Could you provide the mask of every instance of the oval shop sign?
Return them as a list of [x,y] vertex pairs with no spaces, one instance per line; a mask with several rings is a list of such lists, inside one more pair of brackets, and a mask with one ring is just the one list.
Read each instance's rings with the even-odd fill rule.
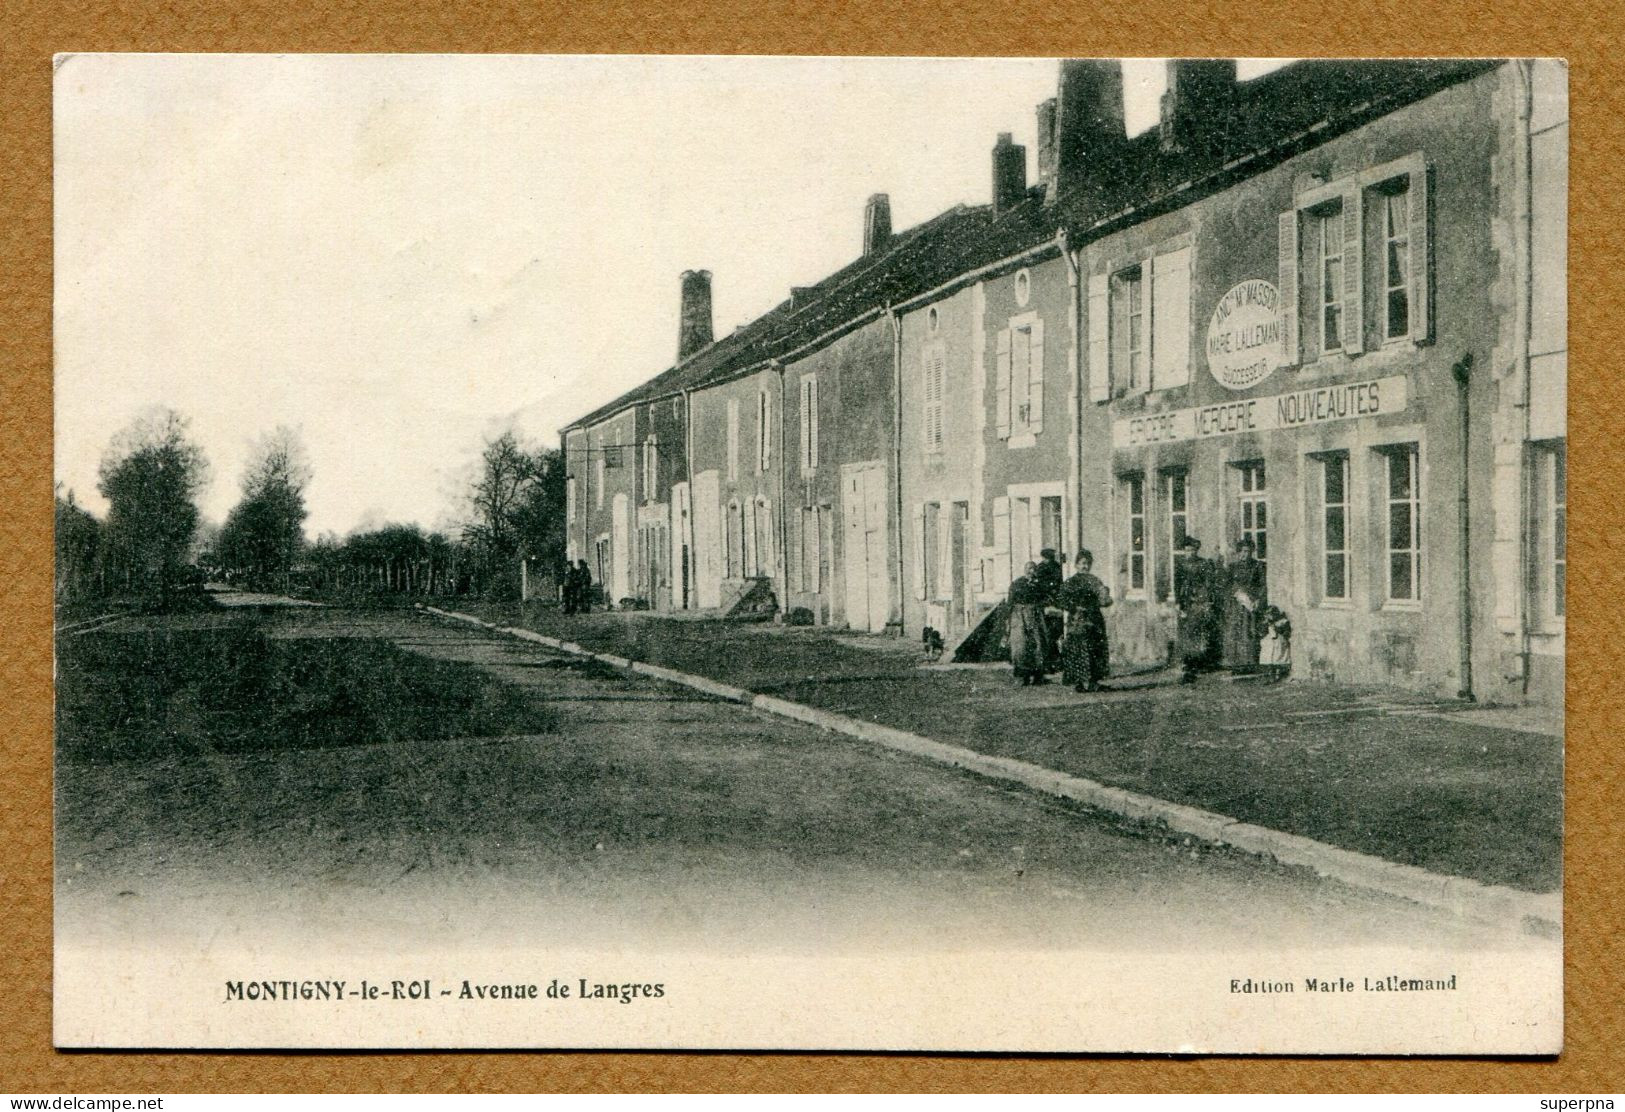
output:
[[1208,366],[1215,379],[1229,390],[1245,390],[1264,382],[1282,361],[1282,326],[1277,288],[1268,281],[1254,279],[1237,284],[1221,298],[1210,320],[1206,344]]

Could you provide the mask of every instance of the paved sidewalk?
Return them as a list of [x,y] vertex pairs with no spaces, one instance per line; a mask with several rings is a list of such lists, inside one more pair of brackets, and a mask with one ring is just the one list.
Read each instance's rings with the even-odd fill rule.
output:
[[588,648],[691,673],[750,691],[1078,777],[1428,871],[1536,893],[1554,893],[1561,883],[1562,739],[1527,727],[1533,719],[1464,708],[1462,704],[1384,689],[1292,682],[1274,685],[1212,677],[1187,688],[1158,673],[1135,677],[1120,690],[1082,696],[1055,684],[1037,690],[1014,688],[1004,670],[923,668],[913,648],[895,640],[772,625],[665,619],[657,615],[605,613],[569,618],[491,607],[479,612],[487,620],[536,630]]

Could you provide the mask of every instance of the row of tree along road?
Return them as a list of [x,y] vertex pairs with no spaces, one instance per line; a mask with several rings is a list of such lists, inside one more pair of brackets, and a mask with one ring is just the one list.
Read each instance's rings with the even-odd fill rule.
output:
[[340,536],[330,533],[312,541],[305,536],[306,493],[315,475],[297,432],[281,426],[255,441],[242,478],[240,499],[218,527],[204,520],[197,504],[210,479],[210,465],[185,416],[163,408],[141,416],[114,437],[101,460],[97,486],[108,507],[100,519],[78,504],[72,491],[58,490],[55,511],[57,603],[73,607],[113,602],[169,608],[200,599],[205,584],[213,582],[250,589],[345,598],[463,594],[515,599],[522,588],[521,562],[528,562],[536,582],[550,583],[564,559],[564,458],[556,450],[532,448],[510,431],[485,442],[477,470],[462,486],[457,525],[430,531],[415,523],[392,524]]

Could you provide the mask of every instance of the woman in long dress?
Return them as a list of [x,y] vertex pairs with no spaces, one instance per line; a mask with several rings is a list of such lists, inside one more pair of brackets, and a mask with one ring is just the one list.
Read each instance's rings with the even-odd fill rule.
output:
[[1225,596],[1223,600],[1223,665],[1233,671],[1246,672],[1255,669],[1259,662],[1258,615],[1261,607],[1265,605],[1265,565],[1255,558],[1254,547],[1250,539],[1244,537],[1235,544],[1235,557],[1225,569]]
[[1009,641],[1010,657],[1016,683],[1025,686],[1046,683],[1047,629],[1044,611],[1044,589],[1034,578],[1037,565],[1029,562],[1023,575],[1012,582],[1009,594]]
[[1092,575],[1092,553],[1083,549],[1078,555],[1077,572],[1065,581],[1059,599],[1067,614],[1067,629],[1061,652],[1063,681],[1081,692],[1098,690],[1101,680],[1109,675],[1109,650],[1103,610],[1112,605],[1110,590],[1100,579]]

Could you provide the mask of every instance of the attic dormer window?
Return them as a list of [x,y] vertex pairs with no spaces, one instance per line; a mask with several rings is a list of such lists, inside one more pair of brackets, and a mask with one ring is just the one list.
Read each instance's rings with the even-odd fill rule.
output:
[[1016,274],[1014,284],[1016,301],[1019,307],[1026,307],[1029,303],[1031,294],[1030,283],[1030,275],[1028,270],[1022,269]]

